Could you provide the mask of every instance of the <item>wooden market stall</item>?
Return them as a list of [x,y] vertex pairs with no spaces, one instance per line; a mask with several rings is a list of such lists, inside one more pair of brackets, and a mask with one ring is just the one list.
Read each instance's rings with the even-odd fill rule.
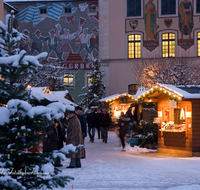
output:
[[[104,98],[99,101],[103,103],[104,103],[104,107],[110,110],[110,115],[113,123],[116,123],[118,119],[122,112],[126,113],[126,112],[131,105],[132,104],[135,102],[134,96],[126,93],[122,93],[124,94],[117,94],[110,96]],[[134,111],[134,110],[135,109],[131,110]]]
[[135,97],[137,101],[142,102],[140,101],[148,102],[152,101],[158,103],[158,117],[154,119],[158,124],[158,147],[157,151],[160,153],[164,153],[179,156],[200,156],[200,86],[177,86],[161,84],[158,84],[137,97]]

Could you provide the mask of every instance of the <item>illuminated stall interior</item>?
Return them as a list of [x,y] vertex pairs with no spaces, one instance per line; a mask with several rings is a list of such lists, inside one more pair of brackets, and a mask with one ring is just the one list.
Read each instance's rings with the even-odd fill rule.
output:
[[161,84],[157,84],[157,85],[153,87],[139,96],[134,98],[139,102],[158,102],[158,110],[157,118],[155,118],[155,122],[158,123],[158,152],[163,153],[176,155],[181,156],[200,156],[200,122],[199,118],[200,108],[200,86],[177,86]]
[[[112,122],[115,123],[117,122],[122,112],[126,113],[126,112],[131,105],[131,104],[135,102],[134,97],[135,96],[125,93],[121,94],[117,94],[110,96],[107,97],[100,100],[100,102],[104,103],[105,107],[106,108],[110,110],[110,114],[112,118]],[[134,108],[132,110],[134,113]]]

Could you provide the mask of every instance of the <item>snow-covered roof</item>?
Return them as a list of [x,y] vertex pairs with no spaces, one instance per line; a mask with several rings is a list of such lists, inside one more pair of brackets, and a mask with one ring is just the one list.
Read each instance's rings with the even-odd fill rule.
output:
[[140,87],[139,88],[134,96],[134,98],[139,96],[145,92],[146,91],[145,87],[142,86]]
[[67,90],[65,91],[51,91],[51,93],[44,93],[44,91],[45,91],[47,87],[32,87],[32,89],[31,96],[32,96],[38,99],[39,100],[41,100],[45,98],[46,99],[53,102],[53,101],[57,101],[62,103],[66,105],[70,105],[77,106],[76,104],[65,98],[65,96],[68,92]]
[[147,90],[141,94],[137,94],[137,97],[135,94],[135,98],[138,98],[146,94],[152,90],[150,89],[153,89],[157,87],[159,87],[163,89],[164,90],[166,90],[184,99],[200,99],[200,85],[189,85],[183,86],[185,85],[177,86],[176,86],[168,84],[157,84],[157,85],[148,90]]
[[18,9],[8,3],[4,1],[4,5],[6,5],[15,11],[18,12]]
[[100,99],[100,102],[104,102],[111,101],[115,99],[117,99],[121,97],[128,96],[133,99],[134,99],[134,96],[126,93],[120,94],[118,94],[120,93],[116,94],[106,97],[102,99]]

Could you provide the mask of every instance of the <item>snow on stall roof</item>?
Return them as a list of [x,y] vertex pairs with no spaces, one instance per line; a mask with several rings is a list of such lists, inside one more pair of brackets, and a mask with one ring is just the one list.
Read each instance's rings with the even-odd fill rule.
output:
[[50,101],[58,101],[66,105],[77,106],[76,104],[65,98],[65,96],[68,92],[67,90],[63,91],[51,91],[51,93],[49,93],[45,94],[44,91],[45,91],[47,87],[32,87],[32,89],[31,96],[32,96],[38,99],[38,100],[47,99]]
[[100,99],[100,102],[105,102],[110,99],[115,97],[119,96],[119,92],[118,94],[115,94],[104,98]]
[[145,92],[146,92],[146,91],[145,87],[142,86],[140,87],[139,88],[134,96],[134,98],[138,97],[139,96]]
[[[56,2],[71,2],[82,1],[80,0],[47,0],[49,1],[41,0],[4,0],[4,2],[12,3],[21,2],[28,2],[26,3],[31,2],[53,2],[51,1]],[[94,1],[94,2],[98,0],[87,0],[88,2],[93,1]]]
[[[182,85],[176,86],[168,84],[156,84],[159,86],[165,89],[170,91],[171,92],[183,97],[185,99],[200,99],[200,85],[185,85],[187,86]],[[137,98],[142,94],[148,91],[148,90],[144,91],[141,93],[136,92],[138,93],[136,93],[135,98]],[[198,90],[199,88],[199,92]]]
[[128,95],[129,96],[131,96],[135,97],[133,95],[126,93],[118,94],[120,93],[116,94],[106,97],[102,99],[100,99],[100,102],[105,102],[110,99],[114,98]]

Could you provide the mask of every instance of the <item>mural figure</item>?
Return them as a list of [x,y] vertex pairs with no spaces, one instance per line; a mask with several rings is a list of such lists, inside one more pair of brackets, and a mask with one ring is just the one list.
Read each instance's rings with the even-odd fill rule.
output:
[[29,35],[29,31],[26,29],[24,30],[23,31],[23,32],[27,37],[25,40],[20,43],[20,50],[24,50],[28,53],[26,54],[31,54],[30,43],[31,45],[31,39]]
[[42,37],[41,34],[41,32],[38,28],[35,32],[35,38],[34,36],[31,48],[31,54],[32,52],[32,55],[35,50],[39,53],[43,52],[42,51],[43,40],[44,41],[48,40],[47,39],[46,37]]
[[[49,35],[50,33],[49,37],[46,37],[46,40],[48,40],[48,51],[47,49],[48,56],[52,50],[53,51],[57,54],[57,57],[61,60],[62,60],[61,55],[62,57],[62,52],[58,47],[57,42],[59,41],[63,41],[60,39],[56,37],[58,36],[55,36],[55,30],[53,29],[49,31]],[[46,60],[48,57],[47,55]]]
[[60,35],[59,29],[57,29],[56,34],[59,40],[60,38],[62,41],[62,45],[61,50],[64,54],[64,52],[73,53],[73,51],[70,44],[69,44],[71,40],[77,37],[80,33],[82,29],[79,25],[78,30],[78,31],[71,34],[69,33],[69,29],[64,28],[64,34]]
[[86,58],[88,53],[88,55],[90,58],[91,60],[92,58],[91,51],[89,47],[89,41],[91,37],[90,33],[89,35],[88,32],[88,28],[84,28],[83,31],[83,33],[79,36],[79,40],[81,44],[80,45],[77,51],[77,54],[81,54],[79,53],[84,49],[86,50],[87,54],[86,53]]
[[90,40],[90,48],[91,52],[92,52],[94,48],[98,51],[99,51],[98,46],[99,48],[99,38],[98,31],[97,27],[94,27],[92,30],[92,34]]
[[158,36],[156,35],[157,33],[157,28],[159,27],[156,23],[157,13],[155,7],[154,3],[153,5],[153,0],[149,0],[149,1],[145,6],[145,12],[144,10],[145,17],[144,21],[146,34],[146,39],[149,40],[155,40],[155,36]]
[[179,29],[181,33],[181,37],[180,41],[184,40],[183,39],[183,34],[185,35],[189,35],[189,39],[192,40],[191,36],[191,32],[193,28],[194,24],[193,26],[193,15],[192,4],[191,2],[187,0],[183,0],[180,4],[179,13]]

